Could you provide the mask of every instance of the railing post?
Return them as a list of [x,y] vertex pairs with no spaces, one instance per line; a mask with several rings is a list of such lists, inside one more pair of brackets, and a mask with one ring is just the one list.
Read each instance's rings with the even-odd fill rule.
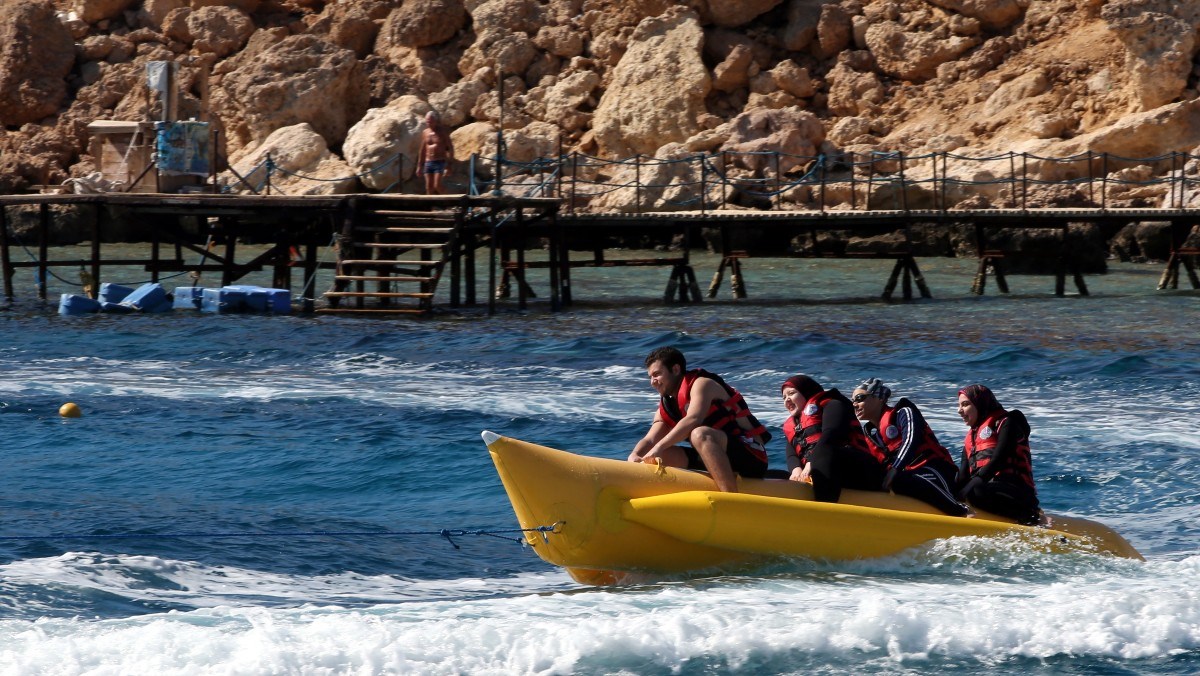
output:
[[702,154],[697,154],[697,158],[700,164],[700,210],[702,215],[704,215],[706,211],[706,192],[707,174],[705,156]]
[[1015,153],[1009,150],[1010,170],[1010,185],[1012,193],[1012,201],[1014,208],[1016,205],[1016,192],[1017,188],[1016,184],[1015,167]]
[[641,154],[640,152],[634,155],[635,169],[635,213],[641,214],[641,205],[640,192],[641,188],[640,173],[640,162]]
[[556,195],[561,201],[562,197],[563,175],[563,140],[562,131],[560,128],[558,138],[557,168],[556,177]]
[[944,151],[941,153],[942,167],[942,181],[940,193],[941,202],[943,211],[948,211],[948,205],[946,193],[948,181],[948,153]]
[[1028,182],[1028,170],[1027,166],[1028,162],[1028,152],[1022,152],[1022,198],[1021,202],[1022,210],[1027,210]]
[[[820,188],[821,192],[820,205],[820,209],[823,215],[826,207],[827,170],[826,162],[823,157],[820,161]],[[851,194],[852,208],[855,208],[854,182],[853,163],[851,163]]]
[[907,185],[905,177],[905,159],[903,151],[899,151],[898,154],[900,163],[900,167],[899,171],[900,175],[901,197],[901,203],[902,209],[906,214],[909,210],[907,196]]
[[1102,190],[1101,209],[1106,211],[1107,184],[1108,168],[1108,159],[1109,153],[1106,151],[1102,153]]
[[1088,148],[1087,155],[1088,176],[1089,192],[1089,201],[1093,204],[1095,203],[1094,194],[1094,171],[1092,163],[1092,151]]
[[273,171],[273,162],[270,154],[268,151],[266,158],[266,165],[265,194],[270,196],[271,192],[271,175]]
[[781,167],[780,156],[779,151],[773,151],[775,182],[775,199],[773,200],[775,208],[779,209],[781,201],[781,187],[782,185],[780,167]]
[[578,151],[573,151],[572,156],[572,168],[571,191],[569,201],[569,210],[573,215],[575,211],[578,177]]
[[[851,190],[851,202],[852,210],[857,210],[857,203],[856,168],[853,150],[849,155],[849,182]],[[824,212],[825,204],[825,174],[822,170],[822,189],[821,208]],[[844,162],[846,157],[845,152],[842,156]]]
[[719,178],[721,183],[721,205],[723,209],[727,206],[727,179],[728,173],[726,155],[727,151],[723,150],[721,152],[721,174]]

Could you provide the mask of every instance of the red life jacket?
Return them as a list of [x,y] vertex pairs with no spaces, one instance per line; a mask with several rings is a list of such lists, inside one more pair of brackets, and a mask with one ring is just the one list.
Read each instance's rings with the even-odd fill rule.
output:
[[[685,373],[677,393],[674,397],[664,396],[660,398],[659,416],[666,424],[668,429],[672,428],[685,416],[689,405],[690,391],[696,380],[701,377],[712,379],[724,389],[727,397],[723,400],[714,399],[704,417],[702,425],[724,431],[728,436],[747,437],[757,437],[764,446],[772,436],[753,415],[741,394],[718,376],[702,369],[692,369]],[[752,447],[747,448],[766,462],[766,453]]]
[[[789,447],[801,460],[801,466],[807,463],[807,456],[820,439],[822,432],[824,407],[831,401],[837,399],[843,400],[848,408],[852,405],[835,389],[818,393],[808,400],[800,411],[797,424],[797,415],[790,416],[785,422],[783,428]],[[882,461],[882,455],[875,452],[868,444],[860,422],[853,418],[848,431],[850,435],[845,444],[872,454]]]
[[[872,447],[873,452],[883,452],[886,458],[883,463],[889,467],[897,461],[898,454],[903,453],[904,457],[899,459],[904,470],[914,470],[923,466],[933,459],[941,459],[953,466],[953,460],[948,450],[941,445],[927,422],[921,420],[923,429],[913,431],[913,440],[910,448],[903,450],[904,432],[896,424],[896,410],[907,407],[916,412],[916,406],[905,398],[901,398],[893,407],[885,406],[878,427],[879,439],[868,435],[868,441]],[[881,448],[878,444],[880,440],[885,445]]]
[[[998,442],[1000,426],[1007,416],[1007,412],[998,412],[989,417],[974,429],[969,429],[966,435],[964,446],[968,467],[972,475],[987,465],[991,460]],[[1006,457],[1002,465],[998,467],[995,476],[1004,478],[1012,482],[1025,484],[1031,489],[1035,489],[1032,468],[1031,451],[1027,436],[1018,441],[1014,452]]]

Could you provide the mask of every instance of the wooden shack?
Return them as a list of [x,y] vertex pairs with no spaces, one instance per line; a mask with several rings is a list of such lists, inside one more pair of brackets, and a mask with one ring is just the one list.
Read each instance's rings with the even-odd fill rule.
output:
[[94,159],[102,179],[112,184],[110,191],[145,193],[160,192],[157,173],[153,167],[155,132],[153,122],[98,120],[89,124],[87,128],[90,134],[89,153]]

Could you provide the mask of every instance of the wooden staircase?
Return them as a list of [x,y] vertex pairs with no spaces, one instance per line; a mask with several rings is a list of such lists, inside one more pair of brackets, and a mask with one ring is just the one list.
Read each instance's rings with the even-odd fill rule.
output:
[[333,288],[324,294],[329,307],[319,309],[321,313],[370,314],[425,314],[431,312],[437,284],[454,249],[458,217],[455,211],[385,209],[362,209],[349,217],[338,242],[338,257]]

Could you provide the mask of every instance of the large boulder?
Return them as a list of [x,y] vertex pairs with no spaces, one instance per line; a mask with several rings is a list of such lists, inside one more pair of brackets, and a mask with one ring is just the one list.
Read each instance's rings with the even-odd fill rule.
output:
[[461,0],[407,0],[390,12],[379,33],[376,50],[382,52],[393,46],[416,48],[440,44],[452,38],[466,24],[467,13]]
[[134,4],[133,0],[75,0],[72,4],[71,8],[84,23],[92,24],[119,16],[124,11]]
[[243,48],[256,29],[251,17],[241,10],[232,7],[218,6],[210,6],[197,9],[186,16],[187,31],[191,38],[193,49],[198,53],[211,52],[219,58],[223,58]]
[[643,20],[634,31],[628,48],[614,70],[611,81],[594,113],[593,132],[601,154],[611,157],[622,157],[637,153],[652,154],[664,144],[682,141],[699,131],[698,116],[705,112],[705,99],[711,89],[711,78],[701,58],[701,50],[704,36],[697,15],[689,10],[673,8],[660,16]]
[[1101,14],[1111,29],[1126,47],[1126,65],[1130,72],[1129,81],[1144,110],[1155,108],[1175,100],[1183,93],[1193,66],[1192,60],[1196,49],[1196,36],[1200,23],[1200,8],[1194,3],[1182,3],[1171,0],[1118,0],[1104,4]]
[[323,138],[334,146],[340,146],[350,126],[361,118],[366,109],[369,96],[368,85],[359,61],[350,50],[336,47],[313,35],[293,35],[274,42],[265,35],[262,44],[256,44],[260,31],[245,50],[225,61],[222,65],[230,64],[220,83],[213,91],[213,109],[219,111],[227,132],[231,158],[241,148],[259,143],[277,129],[306,122]]
[[53,4],[45,1],[13,0],[0,0],[0,127],[14,128],[29,122],[38,121],[57,112],[67,97],[67,78],[76,57],[73,36],[56,17]]
[[[307,122],[278,129],[267,137],[253,152],[243,156],[233,167],[245,180],[244,184],[231,174],[221,176],[221,180],[237,192],[247,194],[252,192],[250,185],[260,192],[265,190],[269,168],[271,193],[289,195],[324,195],[353,193],[358,185],[355,173],[348,164],[330,152],[324,139]],[[267,166],[268,155],[273,168]]]
[[1022,16],[1022,8],[1020,0],[928,0],[931,4],[939,6],[965,16],[975,19],[989,30],[996,31],[1007,27]]
[[938,65],[955,59],[980,43],[977,36],[952,36],[940,38],[925,32],[908,31],[899,23],[892,21],[883,21],[871,25],[867,28],[865,36],[866,43],[875,60],[880,71],[897,78],[912,81],[923,81],[936,77]]
[[416,161],[420,148],[421,135],[426,127],[424,116],[433,109],[418,97],[407,95],[396,98],[385,107],[371,109],[348,131],[343,148],[344,156],[354,172],[362,175],[362,183],[373,190],[384,190],[415,175]]
[[760,175],[765,172],[782,175],[813,161],[825,136],[824,126],[816,115],[797,107],[775,110],[753,110],[742,114],[727,124],[728,138],[721,147],[732,165],[743,167]]
[[705,18],[714,24],[724,27],[733,27],[740,26],[749,22],[780,4],[781,0],[741,0],[737,1],[723,0],[707,0],[703,7]]

